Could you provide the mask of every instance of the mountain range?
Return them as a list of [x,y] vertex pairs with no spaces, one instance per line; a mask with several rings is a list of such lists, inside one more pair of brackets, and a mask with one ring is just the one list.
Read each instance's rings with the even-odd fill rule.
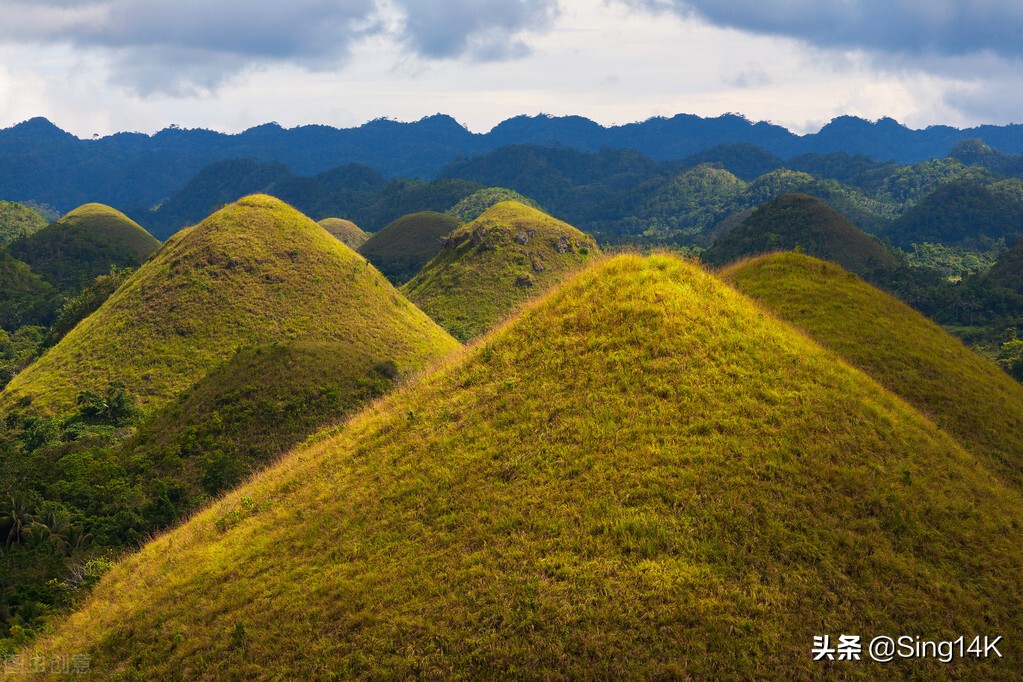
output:
[[355,128],[339,129],[320,124],[286,129],[272,122],[235,134],[171,126],[152,135],[129,132],[82,140],[43,118],[34,118],[0,131],[0,197],[16,201],[30,199],[49,204],[63,212],[92,200],[122,208],[154,205],[184,185],[197,172],[214,161],[242,156],[284,164],[300,175],[312,175],[345,163],[363,163],[387,177],[429,178],[454,161],[515,144],[559,145],[585,151],[615,148],[636,150],[658,161],[683,158],[718,144],[740,142],[754,144],[784,159],[808,153],[843,152],[906,163],[944,156],[959,142],[980,138],[993,149],[1012,154],[1023,152],[1023,125],[985,126],[963,130],[941,125],[915,131],[888,117],[874,122],[847,116],[836,118],[816,133],[800,136],[782,127],[732,114],[709,118],[684,114],[607,128],[583,117],[519,116],[504,121],[486,133],[473,133],[449,116],[439,114],[408,123],[380,118]]

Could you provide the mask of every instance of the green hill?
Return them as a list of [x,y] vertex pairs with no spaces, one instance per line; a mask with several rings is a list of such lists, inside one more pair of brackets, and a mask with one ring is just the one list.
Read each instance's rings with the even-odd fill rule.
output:
[[70,212],[58,221],[35,233],[10,245],[12,255],[30,265],[34,271],[52,284],[62,289],[79,287],[87,284],[100,275],[107,274],[112,266],[125,267],[137,267],[160,247],[160,243],[139,225],[117,210],[100,204],[86,204]]
[[456,343],[414,306],[405,300],[364,260],[309,219],[277,199],[256,194],[220,210],[195,227],[178,233],[99,308],[11,383],[0,397],[0,408],[29,405],[35,412],[60,412],[72,406],[79,391],[103,388],[111,381],[122,381],[144,408],[158,408],[207,373],[210,366],[233,355],[238,349],[270,343],[304,340],[358,342],[365,351],[384,360],[394,360],[404,369],[421,367],[424,359],[455,347]]
[[377,267],[392,283],[401,284],[409,280],[441,250],[443,238],[462,224],[452,216],[432,211],[424,211],[403,216],[372,235],[357,251]]
[[756,210],[741,224],[716,241],[702,256],[708,263],[721,265],[745,257],[782,250],[800,249],[813,256],[838,263],[857,273],[866,273],[895,266],[897,262],[893,254],[873,238],[860,230],[842,215],[817,198],[801,194],[786,194],[767,203]]
[[401,289],[418,306],[457,338],[465,340],[483,333],[525,300],[535,297],[563,279],[567,273],[582,266],[599,250],[594,240],[570,225],[557,220],[536,209],[514,201],[506,201],[494,205],[472,222],[457,229],[446,237],[442,251]]
[[926,196],[888,227],[884,234],[896,244],[905,247],[926,242],[982,249],[987,248],[991,241],[1023,233],[1023,203],[1006,193],[1000,192],[973,180],[967,179],[946,183]]
[[328,218],[323,220],[319,221],[319,225],[332,235],[353,249],[358,249],[370,236],[362,230],[352,221],[339,218]]
[[47,220],[36,211],[29,207],[16,202],[0,201],[0,245],[9,244],[18,239],[31,235],[47,226]]
[[[48,660],[64,651],[86,655],[95,674],[114,679],[564,678],[803,679],[816,677],[1018,679],[1023,630],[1021,493],[1000,484],[978,461],[901,399],[695,266],[669,256],[621,256],[596,265],[550,294],[451,363],[289,454],[277,465],[112,568],[80,610],[22,655]],[[964,633],[1002,636],[1003,661],[813,662],[813,636],[843,633],[952,639]]]
[[735,264],[721,274],[736,287],[799,328],[929,416],[939,426],[955,436],[963,446],[1005,480],[1023,487],[1023,388],[991,362],[974,353],[935,324],[890,295],[877,290],[838,266],[798,254],[775,254]]
[[499,187],[491,187],[480,190],[469,196],[464,198],[451,208],[447,212],[463,223],[469,223],[477,218],[493,206],[504,201],[515,201],[521,204],[537,209],[542,210],[537,203],[513,190]]

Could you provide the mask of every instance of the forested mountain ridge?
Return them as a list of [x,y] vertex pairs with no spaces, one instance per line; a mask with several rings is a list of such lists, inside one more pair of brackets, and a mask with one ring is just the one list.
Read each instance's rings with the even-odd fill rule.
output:
[[363,163],[387,177],[431,178],[448,163],[513,144],[554,144],[586,151],[614,148],[636,150],[659,162],[683,158],[720,144],[749,143],[783,159],[809,153],[846,152],[907,164],[943,156],[964,140],[979,138],[1005,154],[1023,153],[1023,125],[985,126],[962,130],[940,125],[914,131],[889,118],[873,122],[853,117],[838,117],[816,133],[799,136],[779,126],[730,114],[708,119],[684,114],[607,128],[581,117],[519,116],[505,121],[485,134],[471,132],[449,116],[437,114],[409,124],[380,118],[355,128],[341,129],[312,124],[287,130],[272,122],[235,134],[172,126],[152,135],[124,132],[89,140],[76,138],[44,118],[35,118],[0,131],[0,198],[15,201],[33,199],[65,211],[92,200],[124,209],[153,206],[181,187],[202,168],[218,160],[243,157],[285,164],[301,175],[313,175],[345,163]]

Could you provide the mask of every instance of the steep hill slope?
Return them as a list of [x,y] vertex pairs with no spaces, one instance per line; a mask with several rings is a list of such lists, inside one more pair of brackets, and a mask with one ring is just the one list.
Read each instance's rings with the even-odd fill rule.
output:
[[[816,677],[1019,677],[1023,548],[1019,493],[1000,485],[979,463],[907,404],[696,267],[670,257],[623,256],[594,267],[528,309],[464,356],[413,386],[391,394],[336,432],[323,434],[238,490],[108,572],[83,608],[25,654],[46,660],[62,651],[82,652],[102,675],[158,679],[325,679],[330,677],[605,678],[787,679]],[[926,638],[954,638],[965,631],[1003,634],[1003,660],[821,663],[810,658],[814,635],[926,633]]]
[[876,289],[837,266],[798,254],[776,254],[738,263],[721,274],[737,288],[807,333],[923,412],[1005,480],[1023,488],[1023,388],[991,362],[974,353],[928,319],[891,296]]
[[842,215],[817,198],[801,194],[786,194],[771,201],[757,209],[742,223],[715,242],[704,254],[704,259],[710,264],[723,264],[745,257],[781,250],[801,249],[812,256],[836,262],[857,273],[865,273],[895,266],[897,262],[893,254],[873,238],[860,230]]
[[307,339],[359,343],[364,350],[384,360],[395,360],[404,370],[455,346],[454,340],[405,300],[364,260],[303,215],[276,199],[255,194],[223,209],[195,227],[175,235],[154,259],[138,270],[98,311],[85,320],[10,384],[0,398],[0,409],[30,403],[32,411],[53,412],[72,406],[78,391],[105,387],[109,381],[121,380],[145,407],[158,407],[204,375],[212,365],[247,346]]
[[356,250],[369,239],[369,235],[360,228],[352,221],[339,218],[327,218],[317,223],[328,232],[354,250]]
[[99,204],[86,204],[72,211],[55,223],[10,245],[12,255],[30,265],[36,273],[59,288],[72,288],[89,283],[97,276],[108,273],[112,265],[120,267],[137,267],[160,247],[160,242],[124,214],[112,208]]
[[481,334],[510,313],[516,305],[541,293],[563,279],[567,273],[585,264],[599,250],[594,240],[575,228],[536,209],[514,201],[505,201],[494,205],[472,222],[457,229],[445,238],[443,250],[401,289],[419,307],[457,338],[464,340]]
[[393,283],[402,284],[410,279],[441,250],[442,238],[460,226],[460,222],[452,216],[432,211],[424,211],[401,217],[374,234],[358,249],[359,253],[369,260]]

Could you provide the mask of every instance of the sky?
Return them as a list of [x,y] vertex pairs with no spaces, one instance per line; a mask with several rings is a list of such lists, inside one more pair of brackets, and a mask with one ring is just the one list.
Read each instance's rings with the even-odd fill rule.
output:
[[798,133],[814,132],[836,116],[892,117],[916,129],[939,123],[958,127],[1023,121],[1023,4],[1017,0],[268,0],[0,0],[0,128],[40,115],[82,138],[122,131],[154,132],[171,125],[235,132],[273,120],[286,127],[309,124],[351,127],[379,117],[411,122],[436,113],[449,114],[471,130],[483,133],[504,119],[520,114],[581,115],[608,126],[685,112],[709,117],[731,112],[778,124]]

